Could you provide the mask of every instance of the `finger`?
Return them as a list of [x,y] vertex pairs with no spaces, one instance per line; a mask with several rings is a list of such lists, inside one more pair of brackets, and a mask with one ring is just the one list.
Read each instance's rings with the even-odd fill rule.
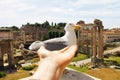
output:
[[[62,54],[60,54],[59,58],[61,59],[60,61],[60,65],[61,63],[63,66],[69,64],[72,60],[73,59],[76,52],[78,48],[77,45],[74,45],[70,47]],[[64,64],[65,65],[63,65],[63,64]]]
[[39,50],[37,52],[39,56],[41,59],[47,57],[49,52],[44,46],[41,46]]
[[78,47],[77,45],[73,45],[69,47],[65,52],[71,52],[73,54],[77,51]]
[[66,47],[60,50],[58,50],[62,53],[68,49],[70,47]]
[[43,46],[42,45],[38,51],[38,53],[48,53],[50,51],[48,50]]
[[45,46],[42,46],[39,48],[46,49]]
[[78,46],[76,45],[74,45],[70,47],[64,52],[64,57],[66,57],[67,59],[67,57],[71,58],[74,57],[75,54],[78,48]]

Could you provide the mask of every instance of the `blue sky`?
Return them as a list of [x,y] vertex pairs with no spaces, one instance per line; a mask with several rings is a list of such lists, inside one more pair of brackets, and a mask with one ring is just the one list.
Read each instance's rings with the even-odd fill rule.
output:
[[87,23],[91,23],[93,22],[95,18],[102,20],[103,22],[104,27],[107,28],[120,27],[120,0],[0,0],[0,26],[11,26],[15,25],[19,27],[23,24],[26,24],[27,22],[34,23],[36,22],[41,23],[46,21],[46,20],[50,22],[58,22],[56,23],[63,22],[71,22],[75,23],[80,20],[84,20]]

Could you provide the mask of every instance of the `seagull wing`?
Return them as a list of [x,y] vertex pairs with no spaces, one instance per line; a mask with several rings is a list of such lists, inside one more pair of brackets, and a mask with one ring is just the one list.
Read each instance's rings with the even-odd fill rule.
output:
[[67,43],[68,42],[61,38],[55,38],[53,39],[47,40],[43,42],[45,47],[49,50],[52,50],[50,51],[55,50],[59,50],[64,48],[68,46]]

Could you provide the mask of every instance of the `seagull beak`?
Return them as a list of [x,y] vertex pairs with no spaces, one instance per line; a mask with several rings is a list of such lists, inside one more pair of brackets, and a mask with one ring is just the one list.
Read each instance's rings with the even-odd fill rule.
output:
[[75,29],[80,30],[81,26],[79,25],[75,25]]

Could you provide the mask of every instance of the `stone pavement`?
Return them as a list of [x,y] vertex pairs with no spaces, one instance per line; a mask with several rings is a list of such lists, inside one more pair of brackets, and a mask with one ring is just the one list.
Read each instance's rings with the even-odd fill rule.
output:
[[102,80],[97,78],[96,78],[87,74],[82,73],[72,69],[68,68],[67,67],[62,77],[62,80]]
[[70,64],[77,66],[75,67],[80,67],[90,62],[91,62],[91,58],[90,58],[88,59],[87,59],[75,62],[71,62]]
[[115,52],[120,51],[120,47],[118,47],[111,50],[108,50],[104,51],[103,55],[104,53],[104,55],[107,54],[111,54]]

